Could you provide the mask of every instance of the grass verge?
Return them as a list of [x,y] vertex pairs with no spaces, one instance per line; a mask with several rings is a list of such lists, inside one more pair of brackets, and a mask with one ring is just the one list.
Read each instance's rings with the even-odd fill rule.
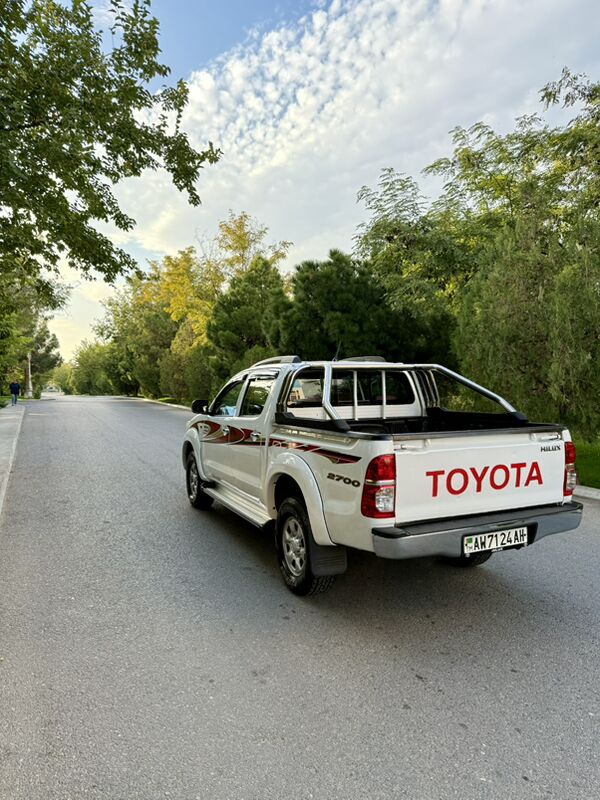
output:
[[588,487],[600,488],[600,442],[585,443],[576,440],[577,464],[577,468],[579,476],[579,484]]

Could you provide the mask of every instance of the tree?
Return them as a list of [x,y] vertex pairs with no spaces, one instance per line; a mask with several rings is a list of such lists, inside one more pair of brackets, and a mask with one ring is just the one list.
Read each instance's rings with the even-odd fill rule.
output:
[[215,304],[211,320],[208,326],[208,337],[216,352],[214,360],[214,372],[218,379],[225,380],[231,373],[243,368],[253,362],[274,354],[274,348],[267,331],[270,307],[285,301],[283,281],[276,267],[266,257],[258,256],[247,270],[231,283],[227,291],[221,295]]
[[39,326],[46,324],[46,316],[49,310],[57,308],[66,301],[66,292],[56,282],[52,282],[51,300],[38,293],[35,278],[27,274],[25,268],[19,267],[10,271],[0,272],[0,380],[18,377],[23,380],[23,365],[28,353],[35,347],[34,339]]
[[165,310],[160,294],[161,264],[152,262],[148,276],[130,278],[127,287],[105,302],[106,313],[103,320],[96,325],[95,331],[111,348],[106,352],[111,356],[107,372],[114,387],[118,386],[127,393],[137,393],[138,388],[144,394],[151,397],[161,396],[161,360],[168,350],[178,330],[178,325]]
[[385,291],[370,266],[336,250],[331,250],[329,260],[323,262],[307,261],[299,265],[292,280],[293,301],[279,312],[280,349],[310,359],[328,359],[367,355],[381,355],[396,360],[406,360],[437,357],[448,345],[447,333],[442,330],[434,337],[427,336],[428,331],[408,308],[394,310],[387,301]]
[[73,377],[73,365],[67,362],[65,362],[53,368],[51,373],[50,380],[61,389],[64,394],[68,395],[73,394],[74,390]]
[[39,279],[40,287],[48,292],[52,288],[44,278],[43,267],[56,268],[60,259],[87,274],[94,270],[108,280],[137,270],[134,260],[95,227],[97,222],[111,223],[121,230],[130,230],[135,222],[120,207],[112,187],[125,178],[136,177],[148,170],[166,169],[178,189],[186,192],[192,205],[200,202],[196,184],[202,166],[217,161],[219,153],[210,142],[202,152],[193,149],[180,125],[188,94],[185,82],[153,92],[148,86],[154,78],[166,78],[170,70],[159,62],[158,21],[150,15],[150,0],[111,0],[113,23],[107,36],[95,28],[92,6],[81,0],[70,0],[69,4],[53,0],[0,0],[0,206],[7,210],[0,215],[0,273],[22,268]]
[[219,232],[215,241],[217,252],[217,259],[221,264],[221,268],[224,275],[229,278],[242,274],[248,270],[257,257],[261,256],[275,265],[285,258],[292,242],[282,241],[268,246],[265,241],[268,231],[267,227],[263,226],[246,212],[242,212],[236,215],[231,209],[227,219],[219,223]]
[[452,325],[452,313],[461,290],[474,271],[473,253],[477,240],[459,208],[449,205],[432,204],[428,207],[414,179],[389,168],[382,170],[376,190],[363,185],[358,194],[358,200],[363,202],[370,213],[370,219],[358,227],[355,239],[355,253],[359,258],[369,261],[378,281],[385,290],[390,304],[397,310],[406,309],[424,324],[430,324],[435,328]]
[[110,360],[109,345],[101,343],[84,341],[76,351],[73,362],[72,381],[75,392],[79,394],[102,395],[112,393],[112,387],[107,372],[107,365]]
[[442,202],[461,203],[477,220],[480,233],[478,272],[465,289],[463,304],[458,312],[456,350],[464,368],[477,378],[497,388],[532,417],[554,417],[575,426],[579,432],[591,437],[600,428],[600,415],[596,401],[600,385],[594,365],[600,356],[600,113],[600,86],[565,71],[560,81],[541,90],[545,103],[579,104],[579,114],[564,128],[551,128],[535,115],[521,119],[511,133],[502,136],[483,125],[456,130],[454,155],[437,163],[431,168],[448,178]]
[[31,376],[34,392],[38,397],[45,382],[50,375],[53,369],[62,363],[62,358],[58,352],[59,344],[56,334],[50,333],[46,319],[42,318],[38,321],[30,341],[29,348],[31,356]]

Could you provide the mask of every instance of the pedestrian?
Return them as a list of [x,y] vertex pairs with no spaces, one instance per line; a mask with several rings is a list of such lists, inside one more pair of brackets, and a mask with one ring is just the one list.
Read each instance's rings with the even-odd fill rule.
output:
[[21,389],[20,382],[16,381],[11,382],[9,387],[12,399],[11,405],[14,406],[18,403],[17,402]]

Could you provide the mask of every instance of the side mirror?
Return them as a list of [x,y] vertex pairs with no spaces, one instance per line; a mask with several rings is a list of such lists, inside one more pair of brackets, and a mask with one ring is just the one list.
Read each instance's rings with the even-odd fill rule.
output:
[[191,408],[192,412],[196,414],[206,413],[207,409],[207,401],[205,400],[198,399],[193,402]]

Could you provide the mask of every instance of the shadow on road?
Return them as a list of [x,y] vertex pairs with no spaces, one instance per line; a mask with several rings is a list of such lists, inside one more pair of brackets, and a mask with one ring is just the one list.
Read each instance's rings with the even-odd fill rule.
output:
[[588,636],[594,625],[586,625],[586,613],[570,595],[566,586],[557,581],[551,591],[545,578],[551,579],[560,573],[558,563],[550,562],[555,573],[533,582],[527,578],[528,563],[519,561],[519,553],[496,554],[485,566],[467,570],[454,568],[432,558],[401,561],[387,561],[365,552],[349,551],[347,571],[327,593],[309,598],[297,598],[286,589],[280,578],[270,532],[257,529],[222,507],[216,506],[210,513],[210,527],[193,533],[198,567],[206,567],[206,537],[219,545],[209,569],[215,574],[232,615],[250,627],[272,618],[273,629],[277,629],[280,619],[330,626],[340,632],[350,627],[354,638],[373,646],[389,646],[391,636],[395,641],[405,638],[424,644],[471,634],[478,648],[499,652],[510,640],[536,641],[536,649],[551,647],[559,641],[580,640],[583,631]]

